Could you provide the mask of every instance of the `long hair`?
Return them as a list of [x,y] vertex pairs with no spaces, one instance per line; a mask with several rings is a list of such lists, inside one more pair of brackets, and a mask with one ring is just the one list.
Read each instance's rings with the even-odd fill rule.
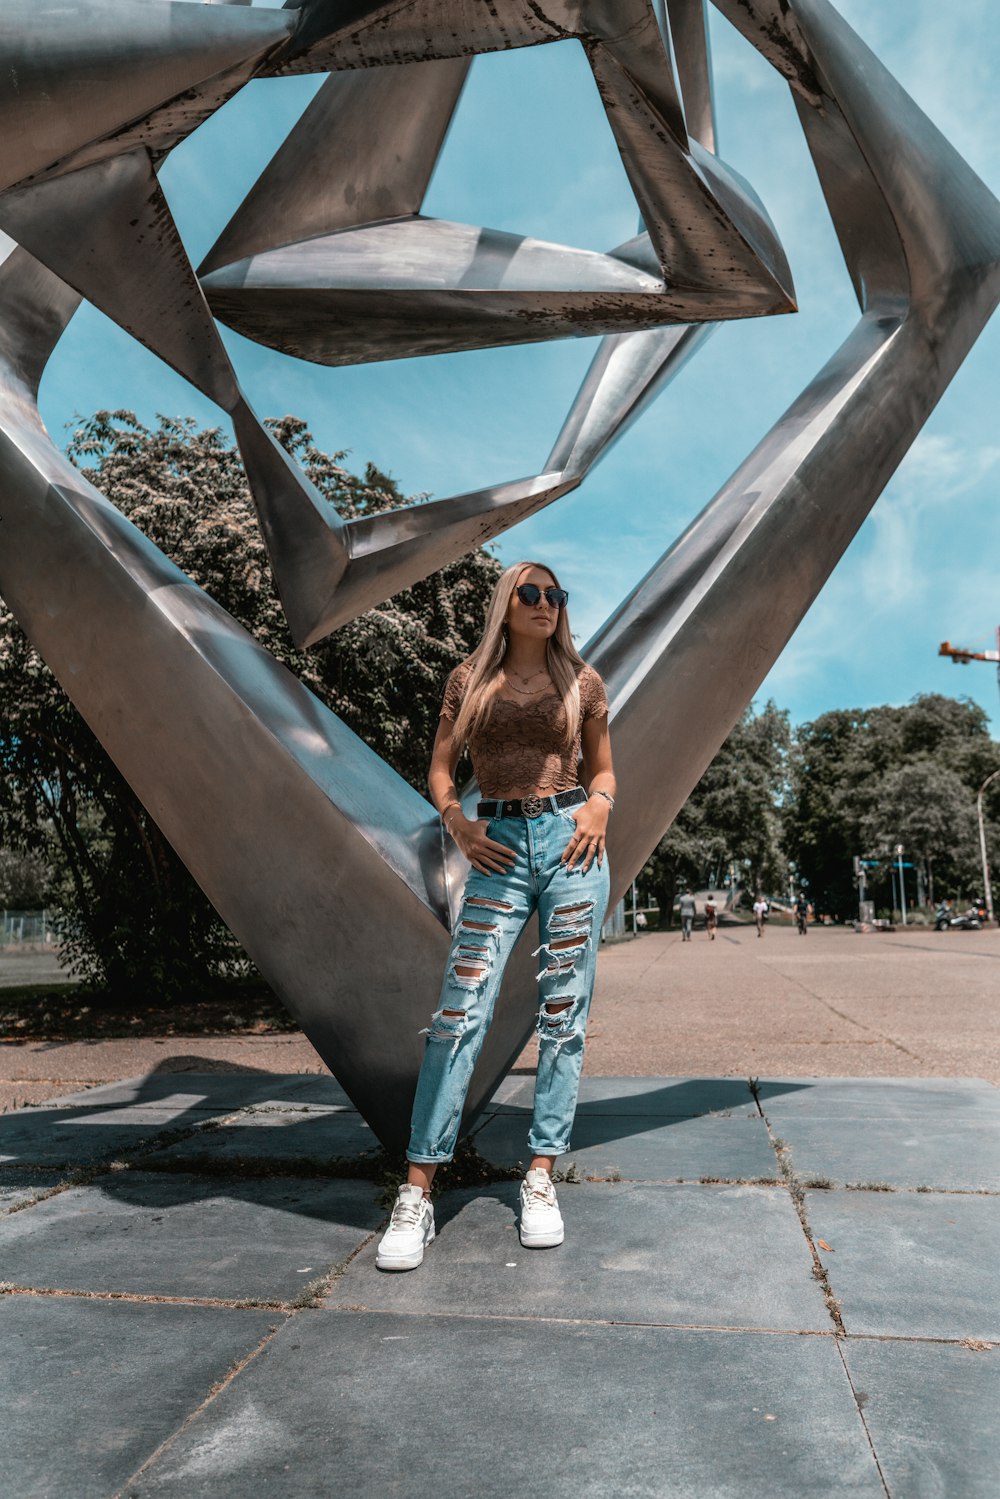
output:
[[[519,577],[528,569],[536,568],[549,573],[556,587],[560,586],[555,574],[547,564],[531,561],[521,561],[505,569],[498,580],[489,604],[482,639],[467,661],[471,668],[459,714],[453,730],[452,743],[463,748],[472,735],[488,722],[503,684],[502,669],[508,646],[506,615]],[[567,610],[559,609],[556,630],[546,643],[546,667],[561,698],[566,718],[566,745],[571,745],[576,737],[580,720],[580,699],[578,671],[585,664],[573,644]]]

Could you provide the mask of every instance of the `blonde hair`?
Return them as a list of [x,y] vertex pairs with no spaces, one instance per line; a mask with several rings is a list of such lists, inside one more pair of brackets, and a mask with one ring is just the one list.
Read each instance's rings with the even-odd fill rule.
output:
[[[466,685],[462,703],[452,734],[452,744],[464,747],[470,738],[489,721],[503,684],[502,669],[508,646],[506,616],[518,579],[527,569],[536,568],[549,574],[555,586],[560,586],[553,570],[546,564],[534,561],[521,561],[505,569],[498,580],[489,604],[482,638],[466,663],[471,669]],[[579,669],[585,664],[573,644],[566,608],[559,610],[556,629],[546,642],[546,667],[561,698],[566,718],[566,744],[571,746],[579,729],[580,711]]]

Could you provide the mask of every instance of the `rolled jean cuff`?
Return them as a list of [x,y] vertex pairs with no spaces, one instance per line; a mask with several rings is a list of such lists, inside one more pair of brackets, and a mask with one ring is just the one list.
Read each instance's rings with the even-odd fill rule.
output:
[[407,1161],[412,1164],[429,1165],[436,1165],[447,1164],[453,1159],[453,1155],[435,1155],[437,1156],[417,1154],[407,1150],[406,1155]]
[[536,1155],[559,1156],[568,1152],[570,1148],[569,1140],[564,1144],[556,1144],[549,1142],[538,1143],[529,1136],[528,1143],[529,1149]]

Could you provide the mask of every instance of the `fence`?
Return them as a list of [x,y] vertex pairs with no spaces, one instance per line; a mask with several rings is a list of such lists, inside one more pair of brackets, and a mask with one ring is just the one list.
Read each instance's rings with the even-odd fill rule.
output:
[[602,927],[602,938],[607,941],[621,938],[626,935],[625,910],[625,903],[622,899],[608,915]]
[[22,944],[49,944],[57,939],[51,920],[51,915],[47,910],[23,911],[3,909],[0,913],[0,947],[14,946]]

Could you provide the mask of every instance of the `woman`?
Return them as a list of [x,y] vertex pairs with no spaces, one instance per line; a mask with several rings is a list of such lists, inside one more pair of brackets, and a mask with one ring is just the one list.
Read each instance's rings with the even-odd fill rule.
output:
[[[552,1247],[563,1242],[563,1225],[551,1179],[555,1158],[567,1150],[575,1111],[599,936],[608,900],[609,878],[604,837],[615,794],[604,684],[573,647],[566,607],[567,597],[550,568],[524,561],[504,571],[493,593],[481,644],[448,678],[427,784],[448,833],[471,865],[442,986],[440,1005],[431,1021],[413,1109],[407,1183],[400,1188],[389,1226],[379,1246],[376,1264],[387,1271],[416,1268],[435,1232],[429,1190],[438,1165],[452,1158],[471,1075],[489,1025],[507,960],[528,918],[537,910],[542,938],[539,989],[539,1055],[529,1148],[533,1155],[520,1195],[520,1238],[524,1247]],[[458,760],[467,743],[482,796],[476,821],[465,818],[453,780]]]

